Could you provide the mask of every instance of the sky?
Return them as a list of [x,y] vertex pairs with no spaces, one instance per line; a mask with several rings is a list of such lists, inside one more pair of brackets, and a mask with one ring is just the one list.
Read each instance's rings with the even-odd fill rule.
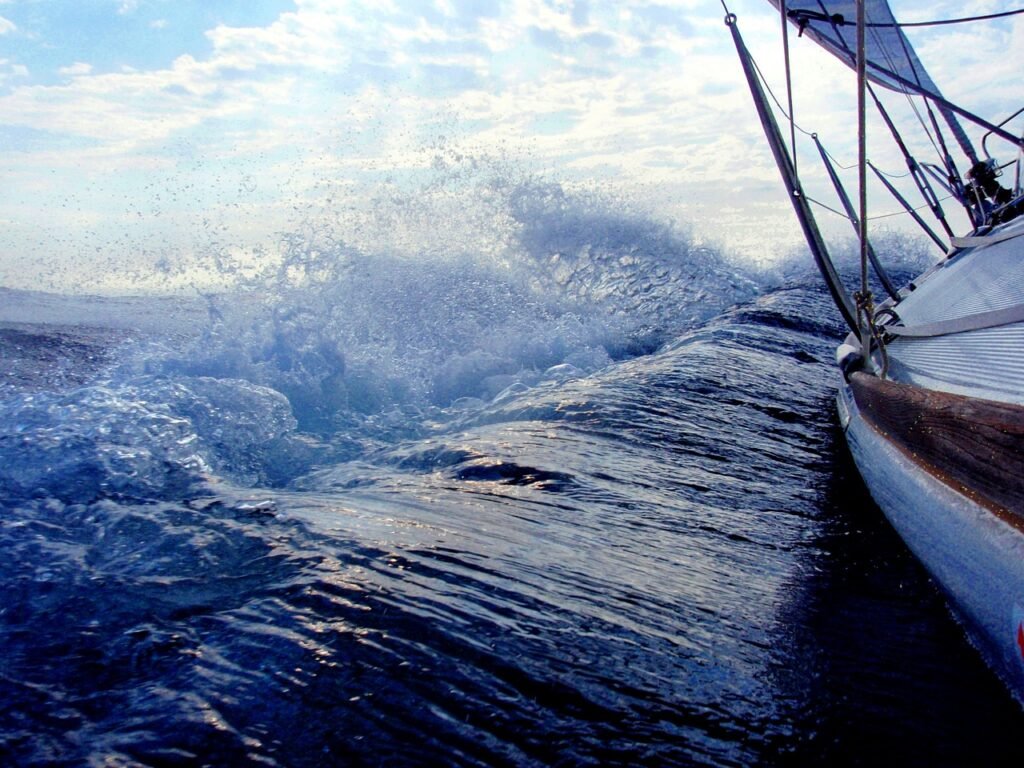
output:
[[[800,236],[760,131],[718,0],[266,0],[0,0],[0,286],[52,290],[111,290],[143,287],[145,272],[164,275],[164,285],[204,271],[224,275],[277,257],[287,236],[326,218],[359,246],[380,245],[381,229],[441,232],[472,250],[475,204],[463,200],[446,212],[381,213],[382,200],[419,197],[496,174],[508,179],[536,178],[626,202],[744,258],[762,262],[792,249]],[[947,95],[986,115],[1002,117],[1024,104],[1024,16],[909,33],[926,66]],[[850,72],[810,42],[792,39],[797,123],[820,134],[840,163],[854,162],[853,93]],[[729,4],[760,67],[781,94],[784,83],[776,12],[765,0],[733,0]],[[998,0],[893,0],[894,11],[903,22],[1005,11]],[[879,138],[868,151],[883,166],[901,171],[901,159]],[[879,215],[896,210],[892,201],[879,200]],[[886,226],[904,227],[900,217],[888,217]],[[800,163],[812,159],[804,141]]]

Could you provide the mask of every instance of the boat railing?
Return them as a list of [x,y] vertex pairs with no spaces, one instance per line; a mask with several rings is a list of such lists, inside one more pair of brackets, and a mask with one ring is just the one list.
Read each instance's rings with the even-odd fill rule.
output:
[[1008,202],[992,210],[989,214],[989,221],[993,224],[1001,224],[1024,214],[1024,193],[1021,193],[1018,188],[1017,194]]
[[[1022,126],[1021,139],[1016,146],[1016,159],[997,167],[1002,171],[1012,166],[1014,169],[1014,179],[1012,189],[1014,199],[1024,193],[1024,175],[1022,167],[1024,163],[1024,128]],[[993,157],[987,145],[988,140],[995,132],[989,129],[982,138],[982,148],[986,158],[992,161]],[[1024,106],[994,126],[1001,129],[1016,118],[1024,113]]]

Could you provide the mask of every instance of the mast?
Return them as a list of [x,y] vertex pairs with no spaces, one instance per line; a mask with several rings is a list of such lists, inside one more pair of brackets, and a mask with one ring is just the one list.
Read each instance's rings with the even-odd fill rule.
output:
[[857,19],[856,36],[857,108],[858,140],[858,157],[859,213],[858,229],[860,252],[861,280],[860,291],[855,297],[857,308],[857,317],[865,363],[870,366],[870,354],[871,328],[873,320],[873,305],[869,282],[868,267],[867,204],[867,160],[866,105],[867,82],[866,73],[866,47],[865,43],[866,19],[865,0],[856,0],[856,15]]

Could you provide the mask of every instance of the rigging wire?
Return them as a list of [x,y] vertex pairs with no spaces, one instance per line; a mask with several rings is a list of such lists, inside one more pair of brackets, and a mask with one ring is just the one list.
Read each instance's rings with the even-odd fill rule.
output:
[[791,153],[794,170],[794,174],[798,176],[797,159],[795,112],[793,105],[793,93],[790,60],[790,55],[786,6],[786,0],[779,0],[780,17],[782,29],[782,39],[784,56],[787,96],[789,112],[788,121],[790,126]]
[[766,89],[772,100],[783,116],[794,125],[797,130],[809,137],[813,137],[813,133],[804,129],[795,122],[790,114],[788,114],[785,108],[781,103],[772,90],[753,56],[750,57],[751,62],[761,82],[762,86]]
[[912,176],[912,172],[898,173],[889,172],[882,170],[878,169],[879,173],[890,178],[897,179],[907,178]]
[[[771,98],[779,112],[783,115],[793,128],[808,137],[815,138],[816,134],[801,127],[787,111],[773,91],[754,57],[750,56],[751,63],[761,82],[762,86]],[[911,94],[904,92],[913,110],[930,140],[937,154],[941,155],[927,124],[918,111]],[[842,170],[850,170],[857,167],[857,163],[852,163],[848,165],[839,162],[833,154],[826,149],[825,151],[829,158]],[[846,214],[828,206],[808,196],[808,200],[823,208],[844,218],[848,218]],[[891,213],[868,217],[868,220],[893,217],[900,215],[909,215],[905,210]],[[891,172],[881,172],[892,178],[905,178],[911,175],[909,172],[900,174]],[[921,210],[930,206],[926,204],[912,210]],[[946,196],[941,200],[949,200],[952,196]],[[724,9],[726,8],[725,1],[721,0]]]
[[[925,21],[921,22],[898,22],[889,24],[883,23],[867,23],[866,27],[923,27],[955,24],[989,20],[1017,15],[1024,14],[1024,8],[991,14],[951,19]],[[846,22],[845,20],[839,23],[846,25],[851,25],[855,22]]]
[[827,156],[833,163],[837,167],[843,170],[851,170],[857,167],[856,163],[846,164],[840,163],[834,155],[829,151],[823,147],[822,148]]
[[[812,197],[805,195],[806,199],[817,206],[846,220],[850,220],[850,217],[844,212],[830,206]],[[873,215],[868,217],[869,221],[892,218],[899,216],[910,215],[908,210],[897,210],[892,212]],[[917,211],[922,211],[930,207],[929,204],[925,203],[909,210]],[[940,199],[940,202],[953,199],[952,195],[948,195]]]
[[[900,210],[889,213],[879,214],[869,217],[869,219],[873,220],[897,217],[897,216],[910,215],[910,210],[911,210],[916,212],[931,208],[927,202],[909,210]],[[953,195],[948,195],[942,198],[939,198],[939,202],[953,199]]]
[[[811,138],[815,138],[816,134],[801,127],[782,104],[775,94],[753,56],[749,56],[749,60],[757,74],[762,86],[771,98],[777,108],[790,124],[792,128]],[[938,148],[925,121],[918,111],[910,93],[903,91],[914,112],[930,140],[934,149],[938,152]],[[849,215],[805,194],[805,198],[811,203],[842,218],[849,220]],[[893,212],[868,216],[868,220],[891,218],[898,216],[911,215],[909,210],[898,210]],[[857,167],[857,163],[845,165],[837,160],[834,155],[826,149],[826,154],[840,169],[847,170]],[[878,171],[891,178],[905,178],[911,175],[910,172],[901,174]],[[732,15],[725,1],[720,0],[723,9],[727,15]],[[931,207],[926,203],[910,210],[919,211]],[[940,202],[952,199],[952,194],[940,198]]]
[[[868,22],[864,23],[864,28],[894,28],[939,26],[990,20],[1007,17],[1024,13],[1024,8],[1021,8],[997,13],[950,19],[944,19],[916,22]],[[789,16],[797,23],[801,30],[813,21],[830,23],[834,26],[856,26],[857,21],[849,21],[841,14],[828,14],[819,1],[819,7],[823,8],[821,12],[804,9],[794,9],[789,12]]]

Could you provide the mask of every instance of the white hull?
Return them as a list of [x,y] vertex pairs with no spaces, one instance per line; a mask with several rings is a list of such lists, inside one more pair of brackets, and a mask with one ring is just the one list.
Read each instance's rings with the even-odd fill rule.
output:
[[900,536],[951,599],[952,603],[975,645],[1020,702],[1024,705],[1024,521],[1006,518],[975,502],[935,478],[864,420],[845,381],[839,391],[838,405],[849,448],[871,494]]

